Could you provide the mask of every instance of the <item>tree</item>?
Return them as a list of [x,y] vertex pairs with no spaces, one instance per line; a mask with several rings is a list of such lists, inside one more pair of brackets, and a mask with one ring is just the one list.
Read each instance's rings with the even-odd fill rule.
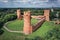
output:
[[7,14],[6,16],[5,14],[4,20],[5,22],[13,20],[17,18],[16,14]]
[[54,29],[49,31],[49,33],[48,31],[46,37],[45,35],[45,40],[60,40],[60,30],[58,28],[54,28]]
[[1,29],[4,23],[2,18],[0,18],[0,29]]

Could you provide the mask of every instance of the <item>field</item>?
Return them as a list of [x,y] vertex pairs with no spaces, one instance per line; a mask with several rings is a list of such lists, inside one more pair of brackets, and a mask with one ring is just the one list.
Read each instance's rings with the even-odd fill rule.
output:
[[[53,21],[56,21],[56,18],[58,18],[60,20],[60,9],[59,8],[52,8],[53,10],[51,10],[51,8],[0,8],[0,40],[40,40],[41,39],[44,40],[45,39],[45,40],[48,39],[48,40],[60,40],[60,24],[54,24],[54,22]],[[23,32],[23,27],[24,27],[24,20],[17,20],[18,17],[17,14],[18,13],[17,10],[19,10],[20,9],[20,13],[21,13],[21,15],[24,15],[25,10],[27,12],[27,11],[31,11],[31,16],[39,16],[39,15],[47,16],[48,17],[49,16],[50,21],[49,22],[47,20],[35,31],[32,34],[29,35],[26,35],[22,33]],[[31,19],[31,25],[35,25],[39,21],[35,19]],[[45,12],[44,10],[50,10],[50,12],[47,12],[47,13],[50,13],[49,15],[44,15],[44,12]],[[10,31],[6,30],[6,26]],[[4,26],[5,23],[8,23]],[[56,14],[58,14],[58,17],[57,16]],[[55,27],[56,29],[54,29]],[[13,31],[12,33],[11,31]],[[49,34],[48,32],[50,32]],[[51,31],[51,30],[53,30]],[[51,33],[53,33],[51,34]],[[23,17],[24,18],[24,17]],[[5,27],[5,28],[4,27]],[[57,28],[56,28],[57,27]],[[58,29],[58,30],[57,30]]]
[[[7,27],[9,29],[17,31],[22,31],[23,29],[24,24],[24,20],[13,20],[15,21],[8,22]],[[31,24],[33,25],[39,21],[36,19],[31,19]]]
[[[48,31],[52,30],[53,28],[58,27],[60,28],[60,25],[57,25],[52,22],[46,22],[48,21],[44,22],[43,24],[38,30],[27,36],[23,34],[19,33],[13,33],[9,32],[3,28],[1,29],[4,31],[2,35],[0,36],[0,40],[24,40],[25,37],[32,38],[34,38],[38,36],[39,37],[44,37]],[[17,25],[19,26],[18,30],[19,28],[21,31],[20,26],[21,25]],[[14,31],[16,29],[17,30],[14,25]],[[13,23],[11,23],[10,25],[11,27]],[[19,21],[16,23],[17,24]],[[32,20],[33,20],[33,19],[32,18]],[[35,21],[34,20],[34,22],[35,22]],[[14,23],[15,25],[15,22]],[[12,26],[12,28],[13,28],[13,27]]]
[[54,22],[46,22],[48,21],[44,22],[42,26],[36,31],[34,32],[30,35],[29,36],[33,38],[37,36],[42,37],[44,37],[48,31],[49,31],[56,27],[59,27],[60,25],[55,25]]

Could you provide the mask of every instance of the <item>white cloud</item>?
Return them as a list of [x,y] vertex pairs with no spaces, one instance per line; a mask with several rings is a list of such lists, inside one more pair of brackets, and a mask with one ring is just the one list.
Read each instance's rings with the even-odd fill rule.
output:
[[32,0],[30,0],[15,0],[12,2],[28,2]]
[[[41,0],[0,0],[0,2],[23,2],[23,3],[26,3],[26,2],[36,3],[36,2],[46,2]],[[47,1],[47,0],[46,1]]]
[[9,1],[2,1],[6,3]]
[[9,1],[7,0],[0,0],[0,2],[8,3],[7,2]]
[[0,0],[0,2],[8,3],[7,2],[9,1],[7,0]]

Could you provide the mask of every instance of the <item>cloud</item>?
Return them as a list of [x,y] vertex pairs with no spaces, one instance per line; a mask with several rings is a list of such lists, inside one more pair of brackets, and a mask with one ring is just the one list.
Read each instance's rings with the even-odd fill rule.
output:
[[8,3],[7,2],[9,1],[7,0],[0,0],[0,2]]
[[2,2],[7,3],[9,1],[4,1]]
[[17,0],[12,2],[27,2],[25,1],[19,0],[21,1],[19,1]]
[[[54,6],[52,7],[59,7],[60,5],[60,0],[54,1],[48,0],[48,3],[47,1],[37,0],[0,0],[0,5],[2,7],[1,5],[3,5],[3,7],[7,7],[7,6],[10,7],[38,7],[36,8],[40,7],[38,8],[46,7],[46,8]],[[47,5],[48,5],[48,6],[47,7]]]

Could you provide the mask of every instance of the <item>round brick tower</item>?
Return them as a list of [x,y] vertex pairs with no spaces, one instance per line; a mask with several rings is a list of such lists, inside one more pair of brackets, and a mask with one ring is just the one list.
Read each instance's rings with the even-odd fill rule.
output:
[[21,12],[19,8],[17,11],[17,19],[22,19]]
[[24,29],[23,27],[24,34],[26,34],[27,35],[32,33],[32,29],[31,22],[31,15],[30,11],[26,11],[28,12],[24,12]]

